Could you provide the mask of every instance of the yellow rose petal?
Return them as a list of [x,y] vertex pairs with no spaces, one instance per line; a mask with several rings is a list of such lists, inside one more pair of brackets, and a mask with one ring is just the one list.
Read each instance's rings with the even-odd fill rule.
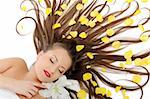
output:
[[114,1],[112,0],[105,0],[110,3]]
[[102,22],[103,21],[103,17],[102,14],[99,13],[96,17],[96,19],[98,22]]
[[86,38],[87,37],[87,33],[85,32],[83,32],[79,34],[79,37],[82,38]]
[[83,7],[83,4],[80,3],[76,5],[76,8],[79,12],[79,10],[83,9],[84,5]]
[[133,55],[133,54],[132,50],[130,50],[124,53],[124,57],[127,59],[132,57]]
[[89,52],[87,52],[87,56],[91,59],[93,59],[94,58],[93,53]]
[[147,41],[149,38],[147,34],[143,34],[140,36],[140,40],[143,42]]
[[73,38],[77,37],[78,33],[77,31],[72,31],[69,33]]
[[110,90],[108,90],[106,95],[107,97],[111,97],[112,94]]
[[134,61],[135,66],[141,66],[142,59],[140,58],[136,58]]
[[121,63],[118,65],[124,69],[125,68],[125,64]]
[[88,24],[89,20],[86,16],[81,16],[79,19],[79,21],[82,25],[87,24]]
[[150,57],[147,57],[142,59],[142,63],[140,64],[145,65],[149,65],[150,63]]
[[69,34],[69,36],[67,36],[67,39],[71,39],[72,38]]
[[50,8],[46,8],[46,15],[49,15],[52,11],[52,9]]
[[86,99],[86,97],[87,93],[83,90],[81,90],[77,93],[77,97],[80,99]]
[[114,21],[116,19],[114,15],[110,15],[108,18],[108,22],[110,23]]
[[67,9],[68,5],[67,7],[67,4],[62,4],[61,7],[63,10]]
[[134,17],[135,16],[141,13],[141,10],[139,9],[134,13]]
[[141,2],[145,3],[149,1],[150,0],[141,0]]
[[54,25],[53,23],[52,29],[55,29],[61,27],[61,24],[59,23],[55,23]]
[[117,49],[120,48],[121,44],[120,41],[115,41],[112,43],[112,47]]
[[69,23],[69,26],[71,26],[75,24],[77,22],[73,19],[71,19]]
[[119,92],[121,88],[121,86],[117,86],[115,89],[116,92]]
[[91,19],[88,23],[88,26],[93,27],[97,24],[93,21]]
[[126,26],[130,26],[134,23],[133,19],[129,18],[125,20],[125,24]]
[[106,34],[109,36],[111,36],[115,34],[115,31],[111,28],[106,30]]
[[125,65],[126,64],[127,65],[131,65],[132,64],[132,60],[133,59],[130,58],[126,59]]
[[86,66],[87,70],[88,69],[92,67],[89,65]]
[[96,10],[95,10],[91,12],[90,15],[91,17],[95,17],[100,13]]
[[133,0],[124,0],[128,3],[134,2],[133,1]]
[[146,57],[146,58],[141,59],[141,66],[144,66],[149,65],[150,58]]
[[40,3],[44,1],[45,0],[38,0]]
[[123,96],[127,95],[126,94],[126,90],[125,89],[123,90],[122,91]]
[[21,6],[21,9],[24,11],[28,10],[27,9],[27,7],[25,6]]
[[101,38],[102,42],[106,43],[110,43],[108,42],[110,41],[108,37],[105,37]]
[[98,85],[97,84],[95,81],[91,81],[91,82],[94,87]]
[[84,45],[78,45],[77,44],[76,49],[77,52],[81,51],[84,47]]
[[83,5],[84,4],[87,4],[88,2],[88,0],[82,0]]
[[129,99],[129,96],[124,96],[124,98],[122,99]]
[[102,87],[98,87],[96,88],[95,89],[95,93],[98,94],[102,94],[104,96],[105,95],[107,90],[105,89],[107,88]]
[[58,10],[55,12],[55,15],[57,15],[61,16],[63,12]]
[[92,74],[90,73],[84,73],[83,76],[83,80],[86,81],[91,79],[92,78]]
[[138,27],[141,31],[144,31],[145,30],[143,25],[139,24]]
[[140,75],[134,75],[132,79],[132,81],[137,82],[135,83],[140,83],[142,79]]
[[106,72],[106,68],[102,68],[102,72]]

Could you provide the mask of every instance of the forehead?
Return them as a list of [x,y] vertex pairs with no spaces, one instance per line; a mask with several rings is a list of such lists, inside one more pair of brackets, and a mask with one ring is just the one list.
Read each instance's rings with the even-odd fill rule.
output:
[[54,48],[46,52],[48,53],[46,53],[50,58],[50,56],[55,55],[58,60],[59,64],[60,65],[66,68],[66,69],[70,69],[68,68],[70,67],[72,62],[71,59],[71,58],[68,53],[67,50],[63,49],[65,48],[58,47],[54,47]]

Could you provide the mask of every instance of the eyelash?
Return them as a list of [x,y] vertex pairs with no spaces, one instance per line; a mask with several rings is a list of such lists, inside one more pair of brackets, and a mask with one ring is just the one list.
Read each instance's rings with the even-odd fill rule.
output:
[[63,72],[59,70],[60,73],[64,73]]
[[[54,63],[51,59],[50,57],[50,61],[54,64]],[[60,70],[59,71],[60,73],[64,73]]]
[[51,59],[50,57],[50,61],[54,64],[54,63]]

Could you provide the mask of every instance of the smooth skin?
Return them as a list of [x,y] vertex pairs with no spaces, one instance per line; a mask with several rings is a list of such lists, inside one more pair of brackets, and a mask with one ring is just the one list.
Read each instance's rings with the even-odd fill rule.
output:
[[[52,49],[46,52],[41,51],[37,56],[37,59],[35,63],[31,68],[32,69],[28,70],[26,63],[23,59],[17,57],[1,59],[0,62],[0,88],[5,88],[10,90],[14,92],[22,99],[44,99],[44,98],[39,95],[38,92],[41,89],[46,88],[43,84],[42,86],[42,82],[51,82],[55,80],[56,80],[67,71],[70,67],[72,62],[70,57],[68,53],[64,48],[57,46],[56,46]],[[52,74],[51,75],[50,77],[47,77],[43,71],[45,69]]]

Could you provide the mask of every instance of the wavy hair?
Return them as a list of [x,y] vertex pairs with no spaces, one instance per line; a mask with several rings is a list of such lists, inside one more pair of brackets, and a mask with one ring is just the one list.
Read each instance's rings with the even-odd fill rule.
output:
[[[99,84],[93,86],[91,81],[95,81],[98,84],[100,80],[104,84],[111,87],[116,88],[117,86],[121,86],[121,90],[127,90],[132,91],[140,89],[142,93],[140,99],[143,95],[142,87],[148,83],[149,77],[149,72],[147,68],[143,66],[135,67],[137,66],[131,67],[133,68],[125,67],[123,68],[117,65],[111,63],[118,61],[127,61],[123,54],[122,56],[114,53],[122,50],[130,45],[134,44],[141,43],[140,37],[136,39],[134,38],[124,38],[118,37],[113,40],[112,38],[128,30],[127,35],[130,35],[129,30],[133,29],[137,29],[140,25],[144,25],[149,22],[150,16],[150,9],[144,7],[148,12],[149,16],[140,20],[138,24],[134,25],[121,25],[126,20],[133,17],[137,12],[140,8],[139,2],[134,1],[135,6],[134,10],[128,14],[122,15],[127,12],[128,12],[131,7],[131,3],[126,3],[125,2],[126,6],[120,10],[112,12],[107,0],[104,2],[95,0],[91,0],[91,2],[84,5],[83,0],[44,0],[45,7],[41,4],[40,0],[39,1],[31,0],[25,0],[21,3],[21,7],[25,1],[29,1],[34,7],[26,11],[27,13],[34,9],[36,18],[31,17],[27,15],[18,21],[17,26],[21,20],[28,19],[32,19],[36,25],[33,36],[35,46],[37,54],[42,50],[46,50],[51,47],[52,47],[54,43],[61,43],[60,46],[67,49],[70,53],[73,59],[73,63],[71,67],[65,74],[68,78],[78,80],[83,88],[89,93],[89,99],[93,98],[92,97],[100,99],[111,99],[111,96],[100,94],[102,93],[96,94],[95,90],[99,87],[103,87]],[[143,84],[139,84],[131,80],[127,79],[121,79],[136,84],[136,86],[131,86],[118,84],[107,77],[100,69],[105,68],[107,73],[114,74],[122,75],[122,73],[126,73],[147,76],[146,80]],[[131,58],[132,61],[138,58],[145,58],[149,56],[150,50],[149,50],[141,54],[134,54]],[[95,18],[91,14],[94,10],[102,14],[105,10],[105,14],[101,17],[104,17],[99,21],[95,21]],[[117,49],[105,50],[110,47],[114,41],[119,41],[124,46]],[[87,38],[82,38],[78,36],[74,38],[70,33],[71,31],[75,31],[79,33],[83,32],[87,33]],[[84,16],[85,20],[89,22],[93,22],[94,26],[92,26],[81,23],[81,17]],[[91,79],[85,80],[83,78],[83,74],[88,73],[92,74]],[[45,17],[44,13],[39,7],[43,9],[51,8],[49,12],[52,11]],[[78,45],[83,45],[85,46],[81,51],[77,52],[75,47]],[[77,99],[77,92],[67,89],[69,91],[72,98],[76,98],[73,96],[75,95]],[[109,35],[106,34],[106,31],[112,28],[113,28],[115,34]],[[106,43],[102,41],[104,37],[109,37],[110,41]],[[88,51],[94,55],[94,58],[92,59],[87,56]],[[110,22],[107,21],[110,16],[117,18]],[[75,23],[76,24],[68,25],[71,19],[74,19]],[[150,30],[145,30],[141,34],[149,34]],[[77,6],[79,3],[81,7],[84,6],[81,10],[77,10]],[[65,9],[60,5],[65,4],[69,7]],[[54,29],[54,25],[55,24],[59,23],[58,27]],[[140,71],[136,68],[144,69],[146,71]],[[17,33],[21,35],[17,28],[16,29]],[[56,14],[57,11],[60,11],[60,13]],[[114,1],[114,5],[115,3],[117,1]],[[86,66],[90,66],[89,68]],[[43,20],[40,19],[43,18]]]

